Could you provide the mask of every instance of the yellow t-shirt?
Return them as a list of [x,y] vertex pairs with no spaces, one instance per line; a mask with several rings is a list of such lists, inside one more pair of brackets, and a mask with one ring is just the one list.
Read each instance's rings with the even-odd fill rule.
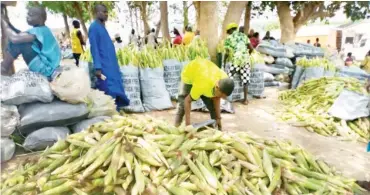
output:
[[214,97],[214,88],[217,82],[221,79],[227,78],[227,74],[222,70],[215,64],[209,60],[205,59],[197,58],[186,65],[183,70],[181,75],[181,79],[183,83],[192,85],[192,88],[190,92],[190,95],[193,100],[199,99],[202,95],[210,98]]
[[364,68],[363,68],[366,72],[370,74],[370,56],[366,56],[363,62]]
[[183,43],[186,45],[190,44],[192,41],[195,35],[193,32],[185,32],[185,34],[183,38]]
[[83,53],[83,51],[82,47],[81,42],[77,35],[78,29],[73,29],[71,35],[72,51],[74,53],[79,54]]

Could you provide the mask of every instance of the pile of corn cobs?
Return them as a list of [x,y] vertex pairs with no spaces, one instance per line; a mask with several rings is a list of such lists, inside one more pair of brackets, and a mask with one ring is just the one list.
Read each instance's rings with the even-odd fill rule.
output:
[[279,95],[279,99],[284,102],[285,108],[278,113],[284,121],[298,122],[308,130],[314,132],[327,136],[341,136],[345,140],[356,140],[367,143],[370,139],[370,118],[368,117],[361,118],[351,121],[346,121],[335,118],[328,114],[328,110],[333,104],[336,99],[344,89],[345,89],[359,93],[368,95],[363,84],[356,79],[347,77],[323,77],[323,78],[306,81],[304,84],[296,89],[283,92]]
[[1,185],[1,194],[44,194],[132,194],[162,195],[171,194],[177,195],[204,194],[247,194],[262,195],[275,193],[280,194],[307,194],[311,193],[326,194],[350,194],[363,191],[353,180],[340,176],[324,162],[316,159],[304,150],[285,141],[274,141],[251,137],[246,132],[227,133],[211,129],[199,131],[190,127],[184,127],[176,128],[164,122],[146,116],[138,118],[115,115],[110,119],[93,125],[88,129],[82,132],[70,135],[66,140],[61,140],[51,147],[45,150],[37,161],[26,163],[17,170],[3,175]]

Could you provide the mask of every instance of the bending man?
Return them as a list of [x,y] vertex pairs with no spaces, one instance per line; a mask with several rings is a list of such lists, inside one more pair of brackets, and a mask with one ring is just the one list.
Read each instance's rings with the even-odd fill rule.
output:
[[222,70],[216,65],[210,61],[206,59],[197,58],[185,66],[181,74],[181,90],[178,99],[179,103],[175,122],[175,126],[179,126],[183,119],[185,114],[185,124],[190,125],[191,102],[197,100],[201,98],[204,103],[209,111],[212,119],[216,120],[219,130],[222,130],[221,117],[220,102],[220,98],[226,99],[232,92],[234,88],[234,81],[228,78],[226,73]]
[[123,81],[121,73],[119,67],[114,46],[108,33],[105,27],[105,23],[108,19],[108,15],[107,8],[103,5],[96,5],[95,10],[96,20],[90,25],[88,34],[91,47],[91,52],[96,75],[98,79],[96,85],[99,90],[104,91],[108,95],[112,96],[116,100],[117,109],[129,105],[129,101],[125,93],[123,86]]

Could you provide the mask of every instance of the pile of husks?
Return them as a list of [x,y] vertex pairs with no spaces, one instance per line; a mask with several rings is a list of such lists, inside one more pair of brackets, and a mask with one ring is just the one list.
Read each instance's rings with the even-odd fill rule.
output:
[[307,81],[301,86],[296,89],[283,92],[279,95],[279,99],[284,103],[285,107],[279,114],[284,121],[298,122],[308,130],[314,132],[327,136],[343,136],[343,139],[356,140],[367,143],[370,138],[370,119],[365,117],[350,121],[346,121],[337,119],[328,114],[328,110],[333,104],[336,99],[344,89],[356,92],[362,94],[368,94],[365,89],[363,84],[356,79],[347,77],[324,77],[319,79],[315,79]]
[[164,122],[148,117],[135,118],[117,115],[106,121],[94,125],[82,132],[68,136],[67,140],[60,140],[53,146],[45,150],[37,162],[29,162],[18,169],[3,176],[1,186],[1,194],[40,194],[44,195],[53,194],[129,194],[133,195],[142,194],[161,195],[172,194],[176,195],[205,194],[247,194],[262,195],[275,193],[280,194],[352,194],[363,190],[351,179],[340,176],[324,162],[316,159],[303,149],[285,141],[274,141],[251,137],[246,132],[226,133],[211,129],[201,131],[188,127],[176,128]]

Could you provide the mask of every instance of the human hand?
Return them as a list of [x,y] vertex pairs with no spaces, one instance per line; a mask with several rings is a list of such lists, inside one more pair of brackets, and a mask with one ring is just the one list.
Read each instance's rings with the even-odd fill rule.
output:
[[95,73],[96,77],[101,78],[102,74],[101,70],[96,70]]

